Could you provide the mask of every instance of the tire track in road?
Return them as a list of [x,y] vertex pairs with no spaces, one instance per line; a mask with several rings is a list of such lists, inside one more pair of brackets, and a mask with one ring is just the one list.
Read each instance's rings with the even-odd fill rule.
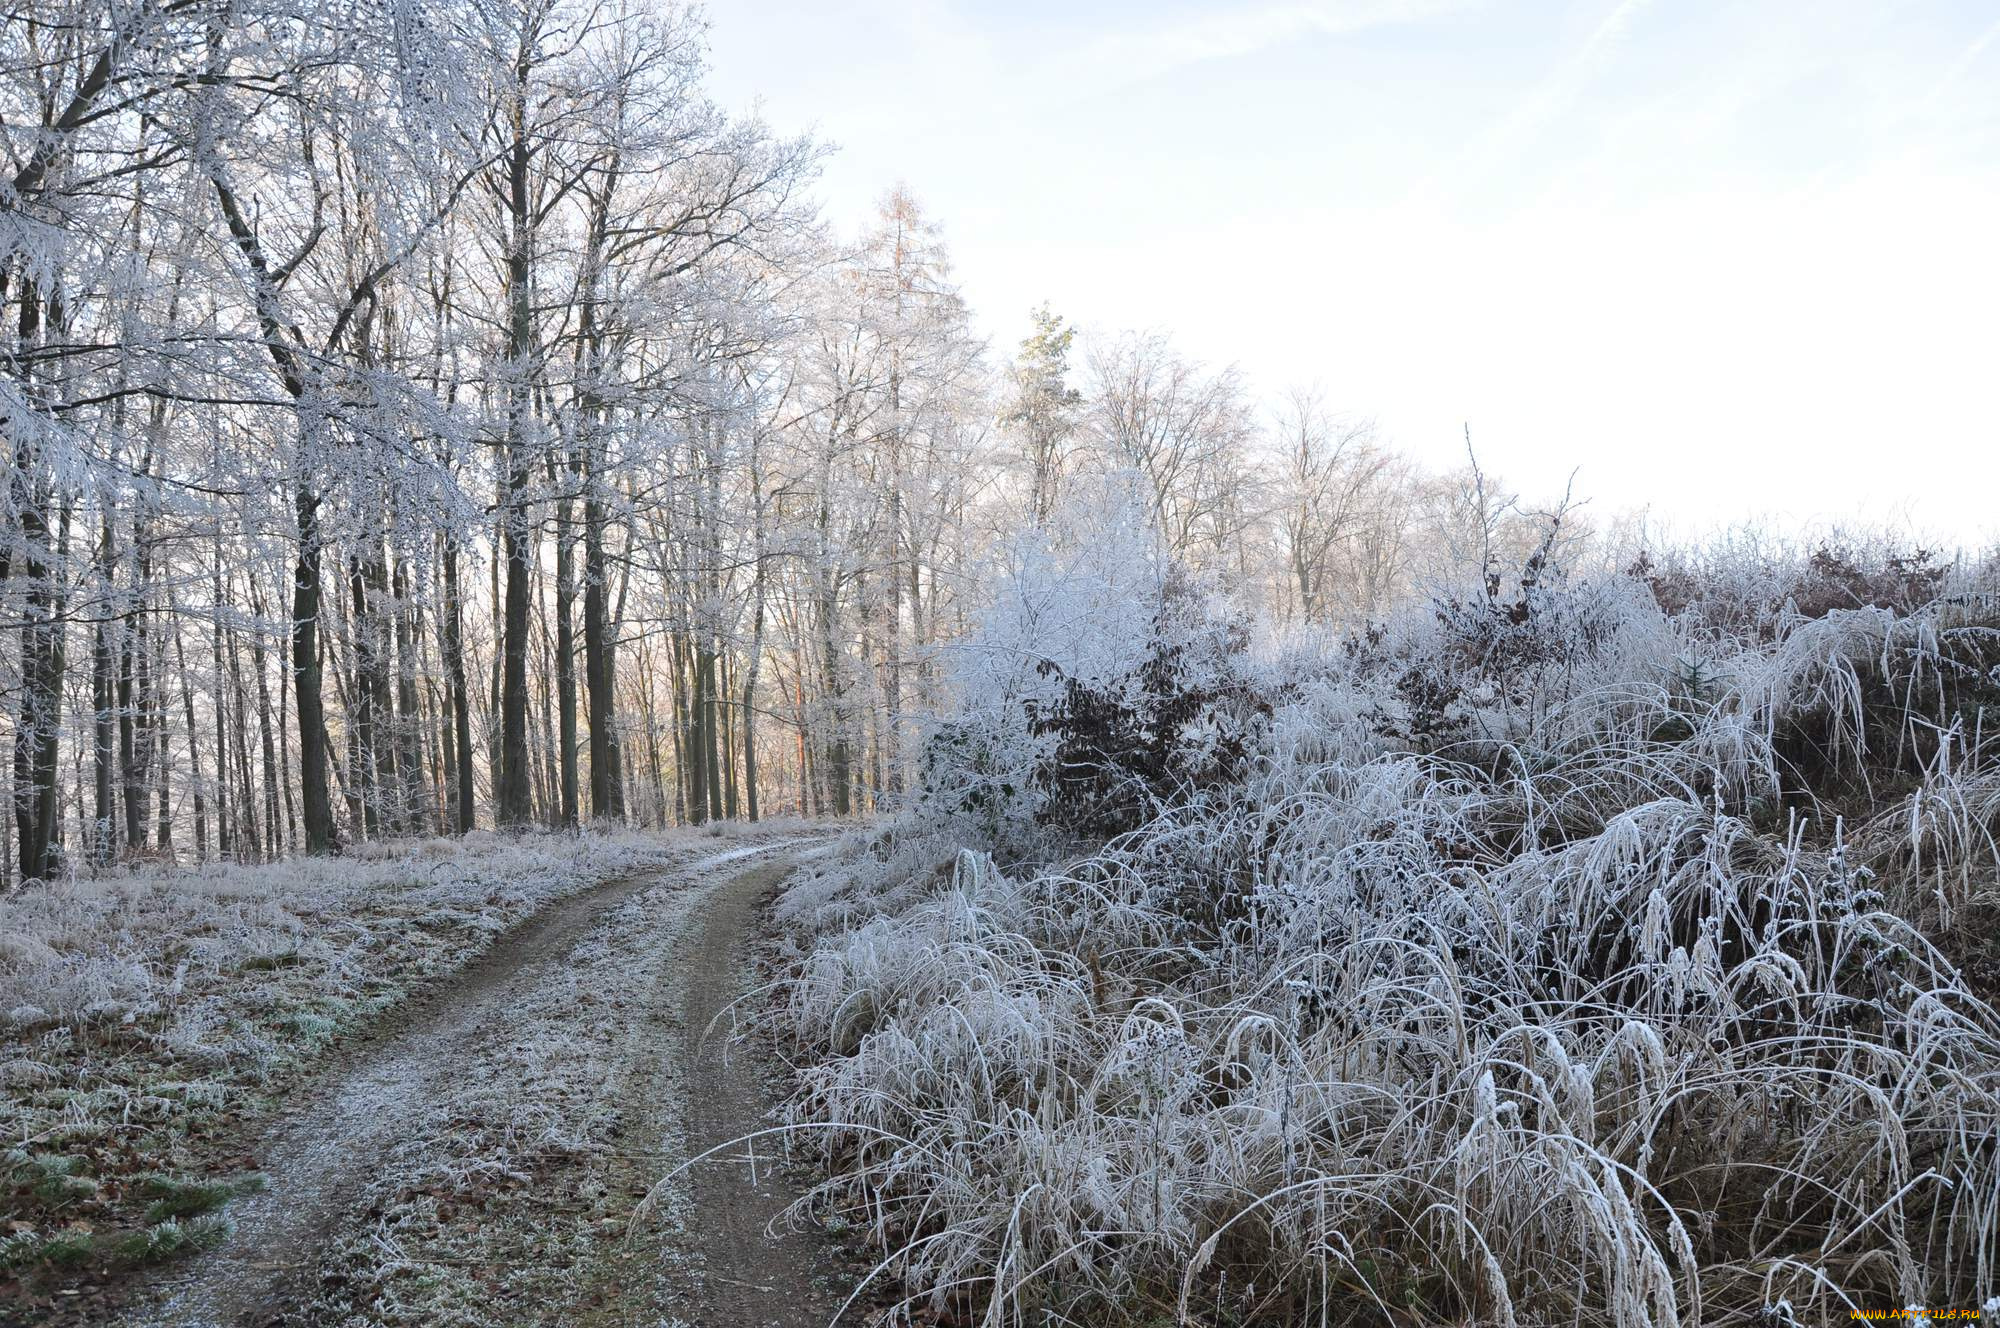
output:
[[[510,1010],[582,961],[581,943],[596,939],[627,904],[638,900],[656,967],[645,979],[650,996],[629,1014],[608,1092],[621,1094],[620,1113],[641,1124],[646,1154],[664,1158],[668,1140],[682,1139],[700,1149],[712,1129],[729,1138],[755,1129],[762,1115],[753,1075],[741,1059],[726,1060],[700,1043],[702,1030],[742,990],[758,901],[789,869],[802,841],[790,839],[756,844],[607,882],[561,901],[513,929],[473,962],[397,1012],[288,1100],[255,1146],[269,1185],[229,1205],[234,1232],[222,1246],[158,1281],[120,1322],[128,1328],[241,1328],[284,1320],[309,1299],[313,1276],[334,1239],[352,1225],[392,1147],[411,1136],[428,1109],[498,1063],[493,1051],[508,1041]],[[623,1242],[623,1253],[646,1252],[652,1276],[625,1277],[598,1309],[553,1306],[493,1323],[657,1324],[669,1304],[686,1323],[820,1325],[827,1320],[798,1317],[818,1301],[806,1265],[772,1261],[761,1225],[786,1203],[777,1178],[766,1170],[749,1193],[725,1192],[714,1174],[696,1177],[694,1215],[664,1248],[654,1241]],[[742,1315],[714,1318],[707,1307],[741,1289],[769,1288],[769,1304],[744,1302]],[[785,862],[739,870],[748,859],[786,851]],[[532,1219],[533,1190],[507,1219]],[[678,1046],[671,1024],[694,1042]]]

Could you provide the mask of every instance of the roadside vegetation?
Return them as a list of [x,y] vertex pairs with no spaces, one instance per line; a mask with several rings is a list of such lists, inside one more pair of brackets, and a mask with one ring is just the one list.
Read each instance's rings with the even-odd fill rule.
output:
[[2000,887],[2000,615],[1986,564],[1856,545],[1767,559],[1728,549],[1567,562],[1560,514],[1518,553],[1353,630],[1272,630],[1129,533],[1063,555],[1028,546],[960,660],[960,707],[932,731],[912,810],[789,891],[782,1015],[803,1067],[790,1108],[792,1134],[830,1173],[815,1201],[870,1231],[908,1319],[990,1323],[1558,1323],[1617,1326],[1819,1323],[1863,1307],[1976,1307],[2000,1286]]

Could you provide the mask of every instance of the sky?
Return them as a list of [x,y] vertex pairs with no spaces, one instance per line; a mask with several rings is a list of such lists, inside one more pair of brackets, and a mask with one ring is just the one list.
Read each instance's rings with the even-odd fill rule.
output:
[[1385,442],[1439,467],[1461,460],[1468,426],[1483,465],[1532,500],[1559,494],[1571,472],[1598,514],[1645,512],[1652,525],[1685,535],[1748,521],[1789,530],[1865,522],[1970,545],[2000,534],[2000,4],[1909,0],[1510,0],[1311,0],[1190,3],[1077,0],[711,0],[711,91],[721,102],[836,145],[817,190],[829,222],[854,230],[899,180],[942,222],[959,281],[997,355],[1011,355],[1041,301],[1088,330],[1163,330],[1191,356],[1241,368],[1264,398],[1312,383],[1338,408],[1374,420]]

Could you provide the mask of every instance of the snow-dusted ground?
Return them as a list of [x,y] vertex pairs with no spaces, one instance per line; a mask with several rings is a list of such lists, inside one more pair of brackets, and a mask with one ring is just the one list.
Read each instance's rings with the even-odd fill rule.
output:
[[[801,851],[799,827],[776,826],[725,849],[714,835],[588,837],[475,843],[455,854],[431,844],[391,862],[304,865],[70,888],[8,904],[23,924],[6,972],[17,1013],[9,1074],[40,1079],[40,1088],[11,1099],[9,1129],[27,1159],[72,1156],[97,1189],[81,1204],[45,1203],[15,1236],[17,1249],[48,1233],[135,1225],[141,1170],[200,1177],[255,1172],[267,1185],[221,1210],[232,1232],[213,1253],[160,1264],[131,1323],[228,1324],[278,1311],[299,1323],[583,1322],[630,1291],[590,1272],[622,1239],[634,1201],[678,1160],[683,964],[707,962],[735,981],[745,969],[731,947],[707,955],[695,939],[718,892]],[[87,1318],[96,1293],[86,1275],[58,1306]],[[314,1067],[331,1033],[382,1016]],[[108,1084],[126,1090],[115,1121],[75,1109],[114,1100]],[[684,1242],[683,1273],[699,1269],[700,1242]],[[309,1042],[295,1037],[301,1011],[314,1017]],[[39,989],[54,997],[32,1011],[21,997]],[[129,1130],[135,1104],[154,1117]],[[201,1091],[158,1092],[167,1079]],[[62,1270],[38,1269],[45,1290]],[[391,1010],[413,985],[423,996]]]
[[59,1062],[63,1047],[83,1039],[190,1065],[269,1069],[308,1054],[330,1032],[329,1021],[387,1003],[408,983],[457,967],[504,929],[552,901],[612,875],[662,861],[674,850],[671,839],[626,832],[503,838],[481,831],[463,839],[368,845],[366,858],[304,859],[268,866],[157,867],[21,891],[0,901],[0,1028],[6,1035],[9,1085],[37,1087],[54,1068],[37,1062],[37,1049]]

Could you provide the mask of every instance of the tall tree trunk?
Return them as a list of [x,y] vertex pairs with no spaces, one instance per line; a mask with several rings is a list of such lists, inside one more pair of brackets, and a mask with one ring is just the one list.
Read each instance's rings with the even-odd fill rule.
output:
[[290,702],[291,690],[290,671],[285,662],[285,653],[282,647],[278,651],[278,691],[279,705],[277,729],[279,746],[279,781],[285,813],[285,841],[288,852],[295,852],[298,844],[298,814],[293,790],[290,727]]
[[508,310],[508,419],[504,444],[503,547],[506,569],[502,648],[500,787],[497,794],[496,821],[506,827],[525,825],[532,817],[528,733],[528,676],[530,581],[533,535],[528,516],[528,489],[532,472],[528,452],[529,377],[532,334],[531,243],[533,216],[530,189],[531,150],[527,134],[527,85],[533,48],[523,32],[511,105],[512,137],[507,160],[505,201],[509,226],[506,266]]
[[402,777],[405,830],[429,834],[433,824],[432,807],[424,772],[423,738],[425,727],[417,680],[420,667],[421,634],[417,608],[412,596],[406,559],[398,553],[395,564],[394,583],[397,696],[394,726],[397,740],[397,756]]
[[[139,588],[135,585],[120,620],[117,694],[119,758],[127,850],[143,849],[146,843],[145,802],[140,764],[137,705],[135,696],[138,605]],[[138,535],[136,522],[133,534]]]
[[154,760],[154,731],[157,718],[154,703],[150,602],[152,574],[152,542],[148,523],[140,515],[133,522],[134,584],[132,588],[132,629],[126,640],[132,656],[132,690],[129,708],[131,717],[134,761],[128,776],[128,799],[136,798],[136,813],[128,804],[128,816],[135,821],[139,832],[129,838],[133,847],[144,848],[147,842],[146,823],[152,782],[158,777]]
[[597,479],[594,473],[586,477],[587,496],[584,506],[584,574],[583,605],[586,691],[588,695],[588,718],[592,814],[598,818],[623,819],[624,813],[613,693],[613,647],[606,620],[606,593],[607,571],[604,544],[605,506],[596,496]]
[[827,704],[829,734],[826,745],[826,775],[830,785],[830,799],[835,815],[847,817],[853,809],[853,765],[852,730],[844,678],[844,665],[833,623],[833,601],[829,593],[822,611],[823,648],[825,652],[827,673]]
[[[293,502],[298,538],[292,613],[292,665],[299,710],[302,812],[308,854],[329,853],[333,844],[332,811],[327,782],[328,759],[317,629],[322,602],[321,567],[320,496],[310,481],[317,430],[323,427],[319,411],[306,409],[318,398],[297,334],[288,328],[279,302],[278,287],[256,234],[225,180],[217,157],[208,164],[211,183],[228,230],[250,269],[260,334],[284,387],[299,408],[300,434]],[[218,825],[225,823],[218,807]]]
[[[653,780],[656,811],[656,824],[666,824],[668,803],[665,778],[660,751],[659,734],[654,702],[655,690],[654,670],[651,666],[652,652],[649,646],[642,656],[641,692],[646,730],[650,771]],[[675,820],[684,824],[687,819],[682,801],[684,782],[676,778]]]
[[294,497],[300,545],[294,570],[292,620],[292,672],[294,693],[297,699],[300,743],[300,795],[307,854],[320,855],[330,851],[333,844],[332,807],[328,782],[328,746],[321,691],[322,678],[317,628],[322,599],[320,568],[321,548],[318,523],[319,497],[302,486]]
[[751,602],[751,634],[741,694],[742,775],[747,819],[754,824],[760,818],[755,741],[755,697],[765,645],[767,597],[766,550],[766,500],[763,487],[759,430],[752,426],[748,461],[752,502],[753,574]]
[[373,768],[374,785],[386,833],[393,835],[404,832],[406,812],[398,768],[398,755],[394,724],[394,697],[391,680],[393,627],[391,623],[387,572],[379,537],[371,534],[362,571],[367,592],[355,627],[367,644],[367,655],[356,655],[361,668],[360,683],[369,691],[370,713],[374,723]]
[[718,660],[711,643],[710,648],[701,651],[698,661],[699,717],[699,743],[695,758],[703,768],[710,819],[725,819],[725,809],[719,758]]
[[184,714],[188,735],[190,773],[196,844],[197,861],[206,861],[208,856],[207,812],[196,725],[196,714],[178,616],[169,591],[168,611],[172,632]]
[[[240,834],[249,844],[250,860],[258,861],[264,858],[262,843],[258,828],[257,802],[253,767],[250,759],[246,723],[238,722],[232,729],[236,767],[239,777],[237,804],[240,817]],[[227,659],[232,697],[232,710],[239,718],[248,714],[248,703],[240,665],[240,655],[233,632],[227,642]]]
[[[360,743],[360,725],[357,720],[358,689],[353,685],[353,675],[341,646],[344,640],[351,640],[351,629],[328,638],[333,647],[332,674],[335,684],[335,698],[348,718],[343,727],[344,747],[340,760],[334,762],[335,779],[347,808],[347,821],[349,832],[359,840],[372,839],[375,828],[372,810],[373,803],[366,790],[367,768]],[[332,602],[337,609],[345,598],[337,595]]]
[[527,471],[518,457],[519,444],[509,444],[517,459],[509,462],[506,521],[503,545],[506,570],[502,632],[500,779],[494,818],[501,827],[526,825],[532,817],[528,732],[528,691],[527,660],[529,644],[531,540],[526,508]]
[[111,639],[111,620],[115,594],[114,514],[108,497],[105,501],[98,557],[98,575],[104,598],[94,633],[92,668],[92,692],[94,712],[94,805],[95,824],[92,839],[92,860],[102,867],[116,857],[118,839],[114,819],[113,767],[116,741],[116,695],[114,677],[114,651]]
[[729,652],[725,649],[717,656],[717,692],[712,702],[715,718],[715,745],[719,767],[716,772],[720,789],[721,817],[733,821],[738,816],[738,798],[733,709],[732,703],[734,679]]
[[265,604],[252,577],[245,577],[257,623],[251,639],[251,651],[258,706],[259,745],[263,768],[264,839],[274,860],[280,855],[279,786],[281,775],[278,767],[270,691],[268,683],[265,637]]
[[437,718],[438,731],[435,747],[440,762],[434,773],[434,790],[437,807],[441,809],[441,833],[454,834],[459,826],[456,746],[448,688],[443,702],[438,702],[436,682],[427,684],[432,694],[432,709]]
[[455,539],[447,539],[443,559],[445,603],[440,619],[455,747],[452,773],[455,815],[454,830],[462,835],[476,827],[474,776],[467,675],[462,640],[462,604],[459,583],[459,547]]
[[67,540],[69,513],[65,503],[58,518],[60,532],[55,550],[51,550],[47,499],[39,495],[17,507],[21,517],[27,584],[21,630],[21,708],[17,722],[14,756],[15,819],[21,879],[49,880],[58,872],[59,739],[64,662],[64,598],[56,591],[55,568]]
[[355,658],[355,674],[351,697],[349,740],[349,783],[360,799],[362,831],[366,838],[373,840],[382,834],[380,793],[377,779],[374,668],[366,588],[359,559],[349,558],[350,622],[349,634]]
[[[66,602],[59,588],[60,569],[66,562],[71,514],[67,499],[58,502],[54,485],[40,477],[41,459],[32,444],[17,442],[11,484],[27,583],[20,620],[20,708],[16,720],[13,773],[15,825],[22,881],[53,878],[59,869],[59,800],[61,702],[65,667]],[[19,347],[34,347],[44,335],[42,298],[33,280],[27,280],[20,295]],[[57,300],[49,300],[47,327],[59,335],[66,323]],[[0,555],[0,582],[8,578],[12,551]],[[52,543],[49,518],[52,505],[58,507],[58,532]],[[24,380],[24,394],[35,390]]]
[[[889,385],[890,425],[888,443],[889,494],[886,538],[887,620],[884,738],[878,741],[876,755],[878,769],[886,754],[890,792],[901,791],[900,733],[902,705],[902,562],[903,557],[905,428],[902,399],[903,359],[902,332],[905,299],[911,288],[903,211],[899,207],[895,215],[896,227],[893,256],[894,318],[899,335],[892,347]],[[878,793],[883,784],[879,772],[875,782]]]
[[215,750],[215,803],[218,855],[226,861],[234,856],[235,833],[230,814],[228,740],[230,718],[225,693],[224,629],[222,625],[225,603],[221,576],[222,554],[219,538],[214,549],[214,574],[212,578],[211,626],[211,667],[210,692],[214,722]]
[[706,711],[699,647],[690,645],[683,639],[677,640],[675,673],[678,710],[681,716],[677,746],[677,762],[685,792],[685,819],[691,824],[703,824],[709,819],[708,772],[703,726]]
[[174,860],[172,822],[171,736],[163,699],[165,683],[164,648],[156,627],[154,650],[154,667],[150,670],[151,692],[155,702],[154,716],[149,726],[154,736],[153,754],[150,768],[154,773],[155,801],[155,843],[169,861]]
[[556,721],[551,686],[556,670],[553,645],[548,628],[548,614],[539,578],[532,604],[539,610],[541,651],[538,696],[539,703],[531,717],[531,736],[540,740],[533,745],[540,755],[537,771],[537,820],[552,825],[558,817],[561,781],[556,750]]
[[797,733],[798,814],[802,817],[816,813],[816,808],[809,808],[809,786],[810,768],[805,714],[803,653],[801,650],[800,668],[795,678],[795,713],[798,717]]
[[573,512],[571,500],[565,495],[558,504],[555,589],[556,638],[555,645],[561,825],[574,828],[580,819],[580,796],[578,762],[576,655],[574,621],[575,582]]
[[[892,795],[902,788],[901,737],[903,662],[902,555],[903,496],[900,472],[900,432],[891,450],[891,489],[889,497],[889,564],[886,570],[887,589],[884,689],[885,705],[877,761],[887,767],[886,788]],[[878,789],[884,781],[878,776]]]

